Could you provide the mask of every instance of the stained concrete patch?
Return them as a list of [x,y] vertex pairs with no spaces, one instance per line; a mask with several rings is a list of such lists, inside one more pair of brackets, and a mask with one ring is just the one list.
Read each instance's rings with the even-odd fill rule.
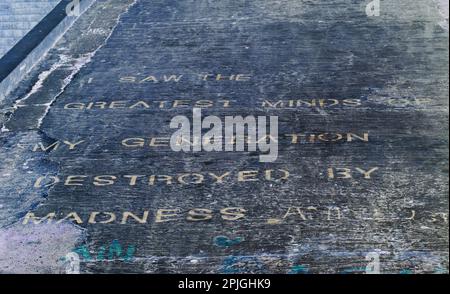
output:
[[62,223],[58,224],[33,224],[25,225],[18,223],[10,227],[0,230],[0,273],[13,273],[30,274],[37,273],[41,274],[50,273],[65,273],[65,266],[63,257],[75,248],[77,241],[81,241],[82,231],[71,224]]

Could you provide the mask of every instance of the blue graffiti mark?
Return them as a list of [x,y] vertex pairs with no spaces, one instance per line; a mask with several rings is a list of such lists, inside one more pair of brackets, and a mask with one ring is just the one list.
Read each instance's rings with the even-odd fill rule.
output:
[[344,274],[348,274],[358,272],[364,272],[365,274],[366,270],[366,267],[349,267],[351,268],[346,268],[342,271],[339,273]]
[[[96,259],[93,259],[89,250],[85,245],[79,246],[72,251],[76,253],[86,261],[91,261],[95,260],[97,261],[112,260],[116,257],[121,260],[128,262],[132,260],[134,256],[135,250],[135,245],[128,245],[125,255],[121,245],[118,240],[113,240],[109,247],[108,254],[107,258],[105,258],[106,248],[105,246],[101,246],[98,251]],[[65,260],[65,256],[60,259]]]
[[309,268],[307,266],[303,265],[296,265],[295,267],[294,265],[288,273],[291,274],[307,274],[309,272]]
[[[120,260],[122,253],[122,247],[118,241],[119,240],[113,240],[113,241],[109,249],[108,259],[111,260],[114,258],[114,255],[118,255],[117,256]],[[130,247],[129,245],[125,256],[124,259],[123,257],[124,261],[130,261],[132,258],[135,250],[135,246],[131,245]]]
[[447,274],[449,273],[448,269],[446,269],[441,267],[437,267],[436,266],[435,271],[434,273],[439,274]]
[[238,237],[233,239],[231,239],[225,236],[218,236],[214,238],[214,244],[219,247],[222,247],[227,248],[234,245],[241,243],[244,239],[242,237]]
[[[448,270],[444,268],[440,267],[435,267],[433,273],[438,274],[448,274]],[[402,274],[414,274],[414,271],[410,269],[406,268],[405,269],[401,269],[399,273]]]
[[87,247],[84,245],[81,246],[76,248],[72,251],[84,258],[85,260],[90,261],[92,258]]
[[101,246],[98,252],[97,256],[97,260],[101,261],[104,260],[104,255],[106,250],[105,246]]

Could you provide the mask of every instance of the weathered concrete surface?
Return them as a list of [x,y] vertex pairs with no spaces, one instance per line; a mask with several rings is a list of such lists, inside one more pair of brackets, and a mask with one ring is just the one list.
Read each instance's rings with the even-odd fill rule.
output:
[[[41,63],[2,104],[1,165],[2,237],[16,230],[21,234],[36,226],[23,217],[30,211],[40,218],[54,212],[56,220],[72,221],[74,230],[62,231],[68,236],[55,251],[72,246],[81,257],[81,272],[191,273],[359,273],[365,271],[367,254],[378,254],[382,273],[448,273],[448,19],[437,1],[382,1],[380,16],[368,17],[365,13],[366,1],[135,1],[99,0],[77,22]],[[191,115],[193,105],[202,105],[204,114],[225,115],[279,115],[280,155],[275,163],[259,163],[257,154],[244,152],[174,153],[160,137],[170,137],[169,121],[178,114]],[[247,82],[200,80],[198,74],[244,74],[252,76]],[[25,270],[8,258],[0,259],[2,272],[20,272]],[[183,75],[179,82],[156,82],[148,76]],[[142,138],[147,143],[142,147],[126,147],[121,142],[128,138]],[[49,267],[36,266],[36,271],[60,272],[61,268],[48,261]],[[142,220],[148,210],[148,218],[142,223],[131,217],[121,224],[124,212],[131,212]],[[339,179],[341,168],[351,168],[352,178]],[[342,134],[343,139],[333,142],[323,133]],[[18,245],[23,251],[36,249],[24,241]],[[52,246],[44,246],[45,256],[51,256]],[[211,174],[223,177],[223,182],[215,180]],[[111,216],[114,212],[116,219],[104,224]],[[163,180],[173,176],[171,185]],[[151,175],[159,175],[151,185]],[[294,138],[293,133],[308,134]],[[137,175],[135,183],[129,175]],[[93,219],[92,212],[101,212]]]

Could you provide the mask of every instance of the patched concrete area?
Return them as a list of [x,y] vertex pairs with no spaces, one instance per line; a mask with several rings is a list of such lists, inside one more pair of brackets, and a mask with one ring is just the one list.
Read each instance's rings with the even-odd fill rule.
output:
[[[381,1],[379,15],[366,15],[367,1],[185,1],[105,0],[96,2],[83,14],[34,70],[0,103],[0,170],[1,272],[78,272],[77,267],[67,266],[67,253],[79,255],[79,273],[365,273],[370,269],[385,273],[448,273],[448,7],[437,1]],[[170,120],[177,115],[193,117],[193,108],[201,108],[203,116],[278,116],[278,160],[262,163],[257,152],[174,152],[170,146]]]
[[80,241],[80,231],[69,224],[42,224],[31,227],[25,227],[19,224],[0,230],[0,265],[2,269],[2,273],[11,273],[34,274],[34,273],[47,274],[56,273],[65,274],[67,270],[68,266],[66,258],[67,254],[76,248],[76,243]]

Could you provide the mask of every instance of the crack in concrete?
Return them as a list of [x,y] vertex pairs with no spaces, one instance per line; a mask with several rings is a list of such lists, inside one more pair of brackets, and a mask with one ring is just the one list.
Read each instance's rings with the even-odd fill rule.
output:
[[[35,273],[61,272],[62,268],[54,257],[64,255],[72,250],[78,244],[87,240],[86,229],[70,222],[58,224],[45,224],[39,225],[36,232],[36,227],[22,226],[18,220],[3,227],[0,231],[0,272],[9,273]],[[26,137],[35,131],[39,138],[39,142],[50,141],[57,141],[57,138],[52,138],[42,127],[44,121],[53,105],[71,83],[84,66],[90,63],[97,52],[106,44],[120,22],[121,17],[138,1],[136,0],[127,6],[123,12],[118,14],[109,33],[100,45],[95,50],[82,54],[79,58],[69,54],[59,54],[59,60],[44,71],[39,74],[36,81],[28,92],[19,99],[15,100],[12,106],[3,109],[4,117],[0,130],[0,134],[4,133],[16,134],[21,133]],[[15,112],[21,107],[30,106],[25,103],[35,95],[39,95],[44,88],[44,83],[56,75],[58,71],[70,69],[69,74],[64,77],[58,91],[47,100],[48,102],[37,104],[31,104],[31,106],[45,106],[44,114],[36,118],[35,124],[24,132],[7,129],[7,124],[14,119]],[[51,194],[54,187],[48,187],[46,192],[42,191],[37,203],[28,206],[25,210],[36,209],[44,204],[46,199]],[[52,173],[58,175],[61,171],[61,162],[49,156],[54,150],[50,150],[44,158],[55,165],[55,169]],[[55,243],[51,237],[52,235],[64,238]],[[31,242],[29,238],[35,238],[37,242]],[[23,262],[9,262],[12,260],[22,260]],[[14,252],[10,251],[11,245],[15,248]],[[18,212],[19,216],[25,212]],[[41,258],[45,255],[49,258]],[[43,265],[42,260],[46,261]]]
[[119,24],[122,16],[128,12],[130,8],[136,4],[138,0],[134,0],[134,2],[127,7],[123,13],[119,14],[115,21],[115,25],[111,28],[110,32],[102,44],[97,47],[94,51],[86,53],[82,57],[73,59],[75,61],[72,66],[73,70],[70,75],[65,78],[63,82],[63,86],[61,87],[60,92],[56,95],[54,97],[48,104],[49,104],[43,116],[38,119],[38,123],[37,125],[39,129],[43,121],[47,115],[51,107],[56,101],[59,96],[64,93],[65,88],[69,85],[74,78],[80,71],[83,67],[90,63],[98,51],[105,46]]
[[[58,54],[59,60],[37,76],[37,80],[26,94],[14,101],[12,106],[3,109],[4,117],[0,130],[0,134],[5,133],[15,134],[22,133],[26,137],[30,134],[37,134],[39,142],[50,141],[58,141],[42,128],[44,122],[51,108],[83,68],[90,63],[98,51],[107,44],[109,39],[119,24],[121,18],[138,1],[136,0],[126,6],[125,10],[119,13],[103,42],[92,51],[74,56],[74,54]],[[55,257],[59,257],[68,253],[78,244],[87,243],[87,233],[85,229],[71,222],[57,224],[42,224],[37,227],[24,227],[17,221],[9,224],[0,229],[0,253],[0,272],[11,273],[17,272],[24,273],[32,273],[63,272],[63,267]],[[9,130],[6,125],[13,120],[18,109],[27,106],[44,106],[45,110],[25,132],[18,130]],[[64,70],[70,70],[64,77],[59,79],[59,89],[43,103],[33,104],[25,104],[33,97],[40,94],[45,88],[44,83]],[[52,192],[55,186],[51,186],[42,191],[40,196],[32,206],[26,207],[26,211],[38,209],[41,205],[45,205],[45,201]],[[61,162],[50,156],[54,150],[50,150],[43,158],[55,165],[52,174],[58,175],[61,171]],[[55,243],[51,239],[52,233],[62,239]],[[16,249],[13,253],[10,249],[12,243]],[[47,256],[43,265],[41,256]],[[11,263],[10,260],[22,260],[24,261]],[[14,244],[11,240],[18,240]],[[35,233],[30,235],[30,230]],[[10,242],[2,242],[7,239]],[[31,241],[36,238],[36,242]],[[30,250],[31,246],[35,249]],[[19,215],[25,213],[19,212]],[[11,236],[6,238],[2,236]]]

